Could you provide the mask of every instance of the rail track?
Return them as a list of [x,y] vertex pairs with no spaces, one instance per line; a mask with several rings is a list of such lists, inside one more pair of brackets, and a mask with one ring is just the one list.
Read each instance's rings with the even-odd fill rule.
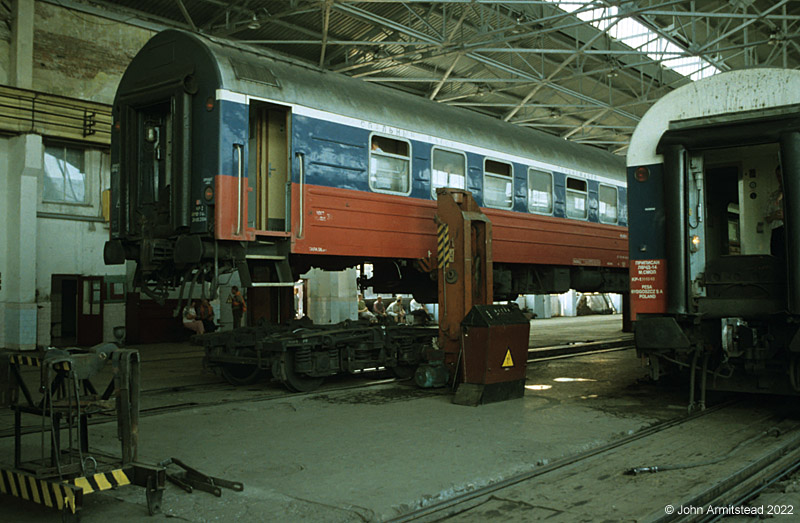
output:
[[[544,519],[555,522],[581,520],[629,520],[661,522],[684,521],[717,521],[719,513],[709,514],[709,507],[722,513],[753,498],[764,486],[800,468],[800,425],[795,420],[760,414],[758,405],[746,406],[743,400],[729,401],[701,412],[663,422],[596,448],[542,465],[485,486],[425,505],[389,520],[393,522],[428,521],[480,521],[488,517],[531,520]],[[701,437],[713,433],[714,439]]]
[[[295,393],[275,388],[266,388],[256,391],[255,386],[241,387],[232,386],[220,378],[217,382],[204,382],[142,389],[142,404],[146,405],[140,410],[140,416],[144,417],[171,412],[230,404],[238,404],[252,402],[272,401],[292,397],[308,396],[317,393],[326,393],[366,388],[402,381],[396,378],[388,378],[376,377],[354,384],[352,377],[337,378],[345,384],[330,384],[314,391]],[[630,349],[630,340],[623,338],[609,341],[579,343],[546,347],[538,347],[529,349],[528,363],[583,356],[591,354]],[[170,353],[147,357],[143,364],[148,366],[202,359],[203,351],[199,351]],[[225,396],[212,399],[192,399],[170,403],[145,406],[149,403],[157,403],[157,398],[177,395],[183,393],[199,393],[203,396],[218,395]],[[93,425],[111,422],[113,418],[100,415],[89,420],[89,424]],[[23,436],[40,431],[40,426],[25,426],[22,432]],[[0,429],[0,438],[13,437],[13,428]],[[254,393],[243,396],[229,393],[244,389]],[[380,375],[382,369],[377,369],[375,373],[364,373],[360,376]]]
[[544,347],[533,347],[528,350],[528,362],[534,362],[568,358],[592,354],[630,349],[634,347],[632,337],[626,337],[609,340],[573,343]]

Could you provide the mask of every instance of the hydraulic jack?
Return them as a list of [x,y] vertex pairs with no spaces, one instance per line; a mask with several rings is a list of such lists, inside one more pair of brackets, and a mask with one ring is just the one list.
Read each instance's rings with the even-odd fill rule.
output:
[[437,190],[438,262],[439,330],[438,344],[444,355],[444,362],[456,391],[454,403],[472,405],[523,397],[530,324],[514,304],[493,305],[492,225],[468,191],[441,187]]

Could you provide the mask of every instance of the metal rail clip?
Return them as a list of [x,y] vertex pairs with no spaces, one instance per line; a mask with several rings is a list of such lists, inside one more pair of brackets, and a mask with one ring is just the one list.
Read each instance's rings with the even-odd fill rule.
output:
[[166,467],[171,464],[177,465],[185,470],[185,472],[174,474],[167,472],[166,479],[189,493],[196,489],[208,492],[218,497],[221,497],[221,487],[230,489],[236,491],[243,491],[243,484],[240,482],[235,482],[219,478],[206,475],[191,467],[176,458],[169,458],[159,463],[160,466]]

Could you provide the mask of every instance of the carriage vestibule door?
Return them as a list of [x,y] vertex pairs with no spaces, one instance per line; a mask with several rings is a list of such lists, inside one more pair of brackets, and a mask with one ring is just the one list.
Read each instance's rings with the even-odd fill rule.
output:
[[252,101],[250,107],[250,125],[248,181],[251,191],[249,195],[249,224],[258,231],[286,231],[288,223],[287,215],[289,192],[289,149],[288,145],[289,135],[289,112],[287,108],[268,103]]

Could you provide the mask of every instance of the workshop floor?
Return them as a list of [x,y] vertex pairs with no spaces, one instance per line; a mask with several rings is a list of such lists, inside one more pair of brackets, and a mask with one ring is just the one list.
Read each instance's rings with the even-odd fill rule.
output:
[[[389,519],[426,503],[487,484],[556,459],[585,450],[685,411],[685,404],[680,391],[667,392],[639,382],[647,373],[631,349],[529,365],[526,395],[521,399],[477,407],[454,406],[449,390],[421,390],[409,383],[389,383],[368,388],[333,389],[312,395],[282,395],[254,401],[245,400],[278,385],[265,382],[241,389],[226,388],[224,395],[230,403],[191,408],[191,394],[182,391],[180,401],[190,408],[141,418],[139,461],[152,464],[173,456],[208,474],[245,483],[244,492],[223,491],[221,499],[202,492],[188,494],[169,484],[163,498],[163,515],[148,518],[143,490],[132,486],[89,496],[82,511],[82,522],[156,521],[168,516],[188,521],[372,521]],[[179,346],[157,349],[188,356],[156,367],[153,347],[141,347],[145,389],[188,383],[190,375],[215,384],[218,378],[202,373],[197,347]],[[532,321],[533,334],[548,331],[551,339],[538,344],[579,341],[577,333],[586,331],[589,339],[620,337],[621,319],[616,316]],[[0,521],[41,522],[50,511],[9,497],[0,497]],[[108,424],[91,427],[92,446],[111,452],[117,448],[115,426]],[[0,438],[0,462],[11,462],[13,438]],[[26,437],[26,446],[38,444],[38,436]]]

